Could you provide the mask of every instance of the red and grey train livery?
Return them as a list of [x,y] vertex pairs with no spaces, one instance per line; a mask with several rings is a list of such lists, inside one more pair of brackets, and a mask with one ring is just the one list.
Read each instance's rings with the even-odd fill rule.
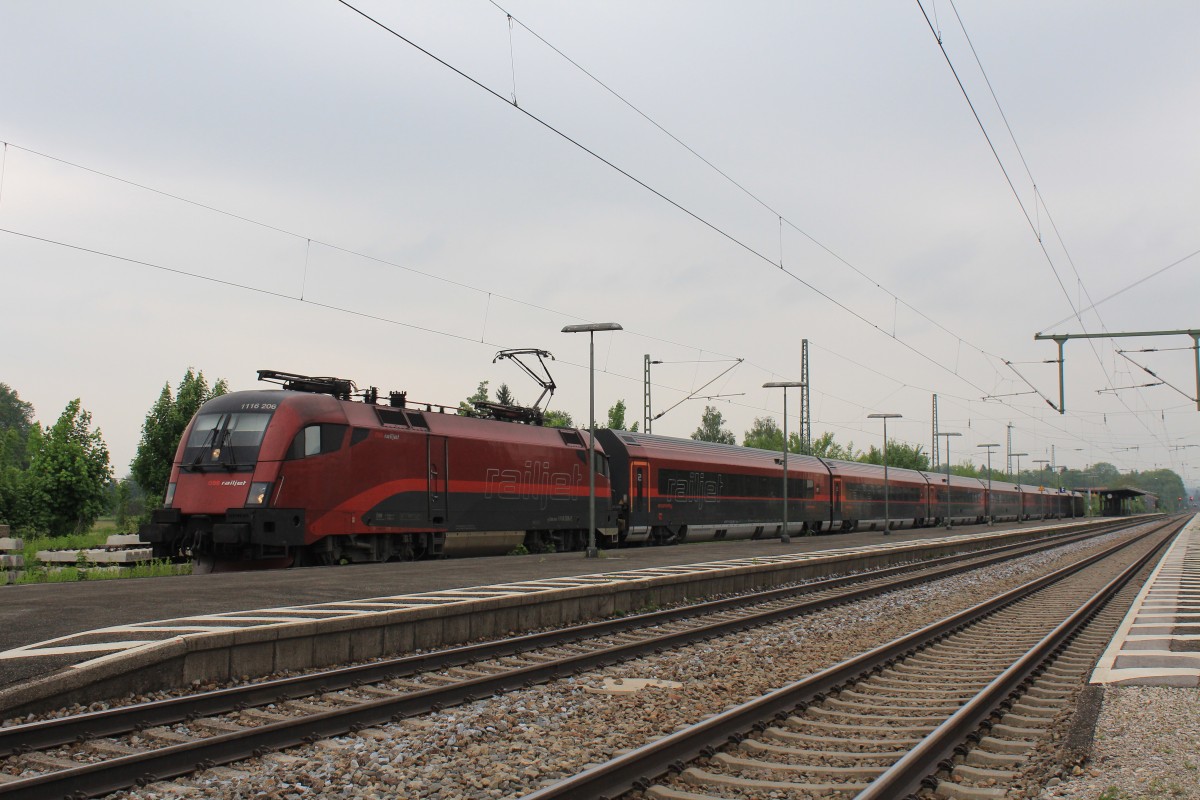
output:
[[[242,391],[220,396],[204,403],[186,430],[177,451],[164,506],[140,532],[159,557],[190,557],[201,562],[256,561],[281,565],[398,560],[446,555],[505,553],[522,544],[537,549],[577,549],[586,544],[588,511],[587,432],[501,422],[408,407],[402,394],[393,394],[390,405],[350,401],[348,380],[344,392],[325,393],[328,379],[313,379],[312,390],[293,380],[293,390]],[[596,508],[601,537],[616,542],[611,516],[606,457],[596,449]]]
[[[202,564],[247,562],[275,566],[398,560],[426,557],[506,553],[522,545],[532,551],[583,549],[588,539],[588,431],[458,415],[414,407],[398,392],[381,402],[373,388],[355,402],[350,381],[262,371],[260,377],[284,379],[284,389],[235,392],[205,402],[187,428],[176,452],[164,506],[140,532],[158,557],[191,558]],[[603,546],[732,538],[770,538],[781,534],[782,476],[777,452],[600,429],[595,450],[597,542]],[[883,469],[872,465],[789,456],[788,519],[791,532],[845,531],[883,525]],[[988,513],[986,481],[950,476],[948,512],[945,476],[892,468],[889,472],[889,507],[893,528],[983,520]],[[998,518],[1043,518],[1081,513],[1077,496],[993,482],[990,511]]]
[[[662,543],[719,539],[778,537],[782,532],[782,476],[779,452],[612,430],[598,430],[597,439],[610,459],[611,481],[622,543]],[[1083,499],[1076,493],[1048,492],[1043,488],[993,481],[990,490],[985,480],[935,473],[890,467],[887,478],[887,516],[893,529],[937,525],[950,521],[957,524],[983,523],[989,516],[998,521],[1078,516],[1083,514]],[[883,529],[885,522],[885,486],[882,466],[790,454],[788,460],[788,534]]]

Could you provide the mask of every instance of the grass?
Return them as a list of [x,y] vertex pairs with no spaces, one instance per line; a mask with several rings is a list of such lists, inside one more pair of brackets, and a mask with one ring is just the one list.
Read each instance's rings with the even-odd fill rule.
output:
[[16,584],[53,583],[158,577],[189,575],[193,572],[191,562],[177,564],[164,559],[140,563],[127,567],[110,566],[106,567],[92,567],[70,566],[58,568],[49,568],[40,565],[29,568],[19,575]]
[[85,549],[103,547],[112,530],[98,530],[95,528],[87,533],[58,536],[49,536],[24,539],[24,548],[25,564],[32,564],[36,562],[36,553],[42,550]]

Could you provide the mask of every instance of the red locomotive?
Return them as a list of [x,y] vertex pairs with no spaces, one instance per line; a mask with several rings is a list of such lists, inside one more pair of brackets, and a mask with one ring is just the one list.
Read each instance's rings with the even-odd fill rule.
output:
[[[201,563],[258,561],[282,566],[396,560],[447,555],[505,553],[523,544],[534,549],[577,549],[585,545],[588,511],[587,432],[479,419],[409,406],[403,393],[394,393],[386,406],[370,391],[365,402],[351,402],[351,382],[260,370],[260,379],[281,380],[286,389],[230,393],[208,401],[188,426],[178,448],[164,505],[140,532],[158,557],[191,557]],[[606,457],[596,448],[597,519],[602,539],[616,540],[610,509]]]
[[[199,564],[311,565],[509,552],[521,546],[533,551],[583,549],[588,539],[588,431],[543,427],[537,409],[482,404],[491,418],[463,417],[440,406],[412,407],[403,393],[392,393],[383,404],[373,387],[353,401],[354,385],[346,379],[311,377],[263,370],[258,377],[283,384],[284,389],[235,392],[209,400],[191,421],[178,447],[164,504],[140,532],[158,557],[191,558]],[[597,542],[603,546],[742,538],[771,538],[780,536],[782,483],[777,452],[619,431],[598,430],[595,450]],[[989,498],[986,482],[951,475],[948,495],[945,475],[891,468],[888,478],[889,517],[893,528],[1002,519],[1058,517],[1081,513],[1079,495],[1043,492],[1035,488],[994,481]],[[846,531],[884,526],[884,491],[882,467],[796,455],[789,458],[788,532]]]

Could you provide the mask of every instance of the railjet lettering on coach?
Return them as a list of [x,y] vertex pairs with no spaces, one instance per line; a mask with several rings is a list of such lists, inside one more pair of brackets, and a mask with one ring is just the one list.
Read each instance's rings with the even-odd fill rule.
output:
[[518,500],[523,499],[534,499],[539,501],[539,507],[544,510],[551,499],[567,500],[572,496],[571,487],[583,483],[582,469],[577,465],[569,472],[552,472],[549,468],[551,463],[526,461],[523,470],[490,468],[486,469],[485,498],[490,498]]
[[723,481],[720,475],[706,478],[706,474],[702,472],[690,472],[686,478],[668,478],[667,483],[667,494],[673,497],[676,503],[694,503],[701,507],[706,503],[720,503]]

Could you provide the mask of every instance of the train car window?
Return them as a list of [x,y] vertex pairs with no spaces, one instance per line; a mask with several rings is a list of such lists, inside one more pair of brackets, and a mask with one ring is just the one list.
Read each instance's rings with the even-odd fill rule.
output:
[[351,440],[350,442],[351,446],[355,445],[369,438],[370,430],[366,428],[361,428],[355,427],[352,431]]
[[429,431],[429,426],[425,419],[424,415],[420,413],[408,412],[409,423],[414,427],[422,428]]
[[214,414],[202,414],[196,417],[189,435],[187,447],[203,447],[211,444],[221,420],[222,414],[212,413]]
[[594,469],[597,474],[608,478],[609,474],[608,458],[600,453],[594,453],[595,458]]
[[319,455],[321,451],[321,432],[319,424],[303,428],[303,455],[306,457]]
[[345,440],[345,436],[348,426],[339,424],[321,424],[321,453],[333,452],[341,448]]
[[574,446],[583,447],[583,440],[577,431],[560,429],[559,433],[564,443],[570,446]]
[[290,460],[302,459],[336,451],[341,448],[343,443],[348,425],[323,423],[307,426],[296,434],[289,448],[286,458]]
[[235,447],[257,447],[261,442],[270,418],[269,414],[253,413],[239,413],[230,415],[226,430],[226,442]]
[[408,423],[403,412],[398,410],[394,410],[377,408],[376,413],[381,424],[408,427]]

